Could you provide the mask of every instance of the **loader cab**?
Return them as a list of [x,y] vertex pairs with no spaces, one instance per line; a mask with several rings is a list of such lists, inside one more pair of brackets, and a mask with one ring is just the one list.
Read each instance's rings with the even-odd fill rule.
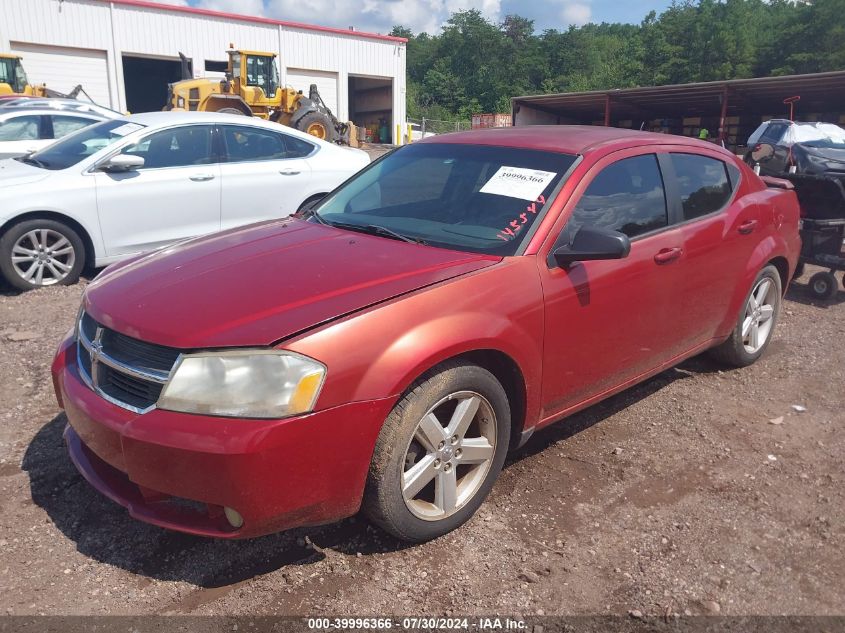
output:
[[29,84],[20,57],[12,55],[0,55],[0,94],[24,94]]
[[228,50],[230,61],[229,67],[232,79],[241,87],[244,93],[243,88],[259,88],[263,93],[265,99],[273,99],[279,87],[279,73],[274,54],[245,51]]

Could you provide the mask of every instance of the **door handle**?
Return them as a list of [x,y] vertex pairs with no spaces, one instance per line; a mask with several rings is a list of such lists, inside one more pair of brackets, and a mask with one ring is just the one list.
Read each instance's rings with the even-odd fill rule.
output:
[[285,170],[280,170],[279,173],[286,176],[297,175],[301,173],[300,171],[291,169],[283,169]]
[[215,176],[212,174],[196,174],[189,177],[191,181],[199,182],[212,180]]
[[658,264],[663,264],[671,262],[680,258],[683,253],[683,249],[679,247],[673,247],[671,248],[667,248],[661,249],[658,253],[654,255],[654,261]]
[[752,233],[756,228],[758,224],[758,220],[747,220],[739,225],[738,229],[737,229],[740,234],[746,235]]

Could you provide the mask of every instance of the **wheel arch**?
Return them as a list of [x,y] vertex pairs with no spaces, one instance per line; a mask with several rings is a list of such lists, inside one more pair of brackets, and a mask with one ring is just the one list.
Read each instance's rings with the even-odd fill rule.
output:
[[457,355],[456,359],[465,359],[489,371],[494,375],[506,392],[511,411],[511,430],[510,447],[515,448],[520,444],[522,432],[525,426],[526,416],[526,402],[527,398],[525,378],[522,371],[516,361],[510,356],[496,349],[481,349]]
[[246,102],[239,95],[227,95],[213,94],[207,98],[203,105],[203,111],[216,112],[224,108],[234,108],[239,110],[246,116],[253,116],[252,110]]
[[85,267],[94,267],[96,264],[96,250],[90,233],[81,223],[67,215],[58,212],[45,210],[43,211],[32,211],[17,215],[5,222],[0,228],[0,236],[4,235],[8,230],[20,223],[31,220],[42,219],[46,219],[58,222],[67,225],[77,233],[83,242],[85,253]]
[[434,372],[445,365],[463,362],[476,365],[490,372],[502,386],[508,398],[511,415],[511,427],[510,448],[514,448],[519,445],[527,414],[527,393],[525,377],[519,365],[513,357],[501,350],[487,347],[460,352],[444,358],[439,359],[410,379],[406,379],[407,384],[403,390],[399,400],[426,374]]
[[746,298],[759,271],[768,265],[774,265],[778,271],[782,286],[782,293],[785,293],[789,280],[790,264],[787,256],[788,248],[784,240],[778,236],[768,236],[761,241],[752,253],[748,261],[743,275],[736,285],[733,295],[730,299],[725,317],[717,332],[716,338],[721,339],[727,338],[735,325],[737,315]]
[[297,210],[302,210],[308,208],[308,205],[318,201],[322,199],[327,196],[329,192],[319,192],[309,196],[300,203]]
[[773,265],[778,271],[781,282],[782,290],[782,294],[785,294],[790,281],[790,273],[788,260],[782,256],[775,256],[767,262],[767,265]]

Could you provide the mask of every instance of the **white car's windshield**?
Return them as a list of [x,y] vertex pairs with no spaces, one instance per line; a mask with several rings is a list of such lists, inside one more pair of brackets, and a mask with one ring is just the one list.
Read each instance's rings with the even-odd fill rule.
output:
[[344,228],[377,234],[452,249],[501,255],[514,255],[534,226],[554,191],[576,159],[573,155],[519,148],[445,143],[421,143],[403,147],[377,162],[351,179],[316,207],[316,220]]
[[127,135],[144,127],[140,124],[123,120],[108,120],[89,126],[54,143],[42,150],[27,156],[15,159],[40,168],[51,170],[61,170],[72,166],[108,146],[118,141]]

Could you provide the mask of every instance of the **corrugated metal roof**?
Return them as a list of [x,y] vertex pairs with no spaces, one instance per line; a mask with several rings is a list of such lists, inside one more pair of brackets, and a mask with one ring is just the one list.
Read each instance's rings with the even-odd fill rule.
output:
[[614,119],[652,113],[663,116],[681,115],[688,116],[709,113],[718,108],[723,95],[727,93],[729,113],[753,110],[771,114],[784,111],[783,98],[801,95],[800,110],[811,112],[828,110],[833,106],[840,108],[845,104],[845,70],[825,73],[744,79],[584,92],[520,96],[512,99],[513,108],[525,104],[542,111],[582,118],[601,118],[604,112],[606,99],[610,98]]

